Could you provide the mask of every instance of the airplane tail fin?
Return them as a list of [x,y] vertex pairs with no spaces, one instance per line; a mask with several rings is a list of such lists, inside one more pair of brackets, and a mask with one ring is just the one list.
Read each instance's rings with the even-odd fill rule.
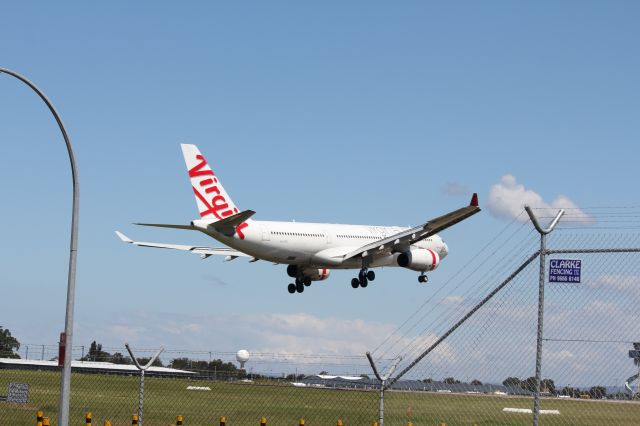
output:
[[183,154],[194,193],[200,217],[211,220],[214,222],[218,221],[238,213],[238,209],[205,159],[200,152],[196,145],[186,144],[181,144]]

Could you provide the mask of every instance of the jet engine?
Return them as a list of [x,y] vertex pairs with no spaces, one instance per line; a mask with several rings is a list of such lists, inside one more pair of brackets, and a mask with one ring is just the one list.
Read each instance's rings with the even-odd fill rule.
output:
[[320,281],[324,280],[328,278],[330,274],[330,270],[326,268],[317,269],[315,268],[303,268],[302,272],[304,276],[309,278],[313,281]]
[[397,256],[397,261],[398,265],[415,271],[421,272],[433,270],[437,267],[440,261],[440,257],[434,250],[428,249],[412,249]]

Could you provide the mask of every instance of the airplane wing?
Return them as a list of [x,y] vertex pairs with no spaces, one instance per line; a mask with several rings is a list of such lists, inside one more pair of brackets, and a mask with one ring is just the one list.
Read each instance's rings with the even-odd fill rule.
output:
[[477,193],[474,193],[469,205],[431,220],[421,225],[365,245],[345,255],[344,260],[354,258],[359,256],[363,258],[407,250],[410,245],[427,238],[477,213],[481,210],[478,205],[478,198]]
[[186,251],[201,255],[204,258],[214,255],[222,255],[227,256],[226,260],[232,260],[238,257],[253,257],[240,251],[225,247],[217,248],[197,246],[170,244],[159,243],[141,242],[134,241],[130,239],[125,235],[118,231],[115,231],[118,237],[124,242],[133,244],[138,246],[179,250]]

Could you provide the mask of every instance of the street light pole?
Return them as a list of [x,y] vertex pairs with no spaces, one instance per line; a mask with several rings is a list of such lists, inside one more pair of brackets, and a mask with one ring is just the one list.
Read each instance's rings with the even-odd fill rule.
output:
[[68,426],[69,420],[70,392],[73,326],[75,291],[77,244],[79,207],[79,181],[75,159],[71,143],[63,123],[54,106],[39,88],[25,77],[14,71],[0,67],[0,72],[16,78],[28,86],[43,100],[54,117],[60,129],[66,145],[71,165],[73,189],[72,216],[68,278],[65,321],[65,330],[61,338],[60,344],[65,346],[66,350],[63,367],[60,391],[58,423],[61,426]]

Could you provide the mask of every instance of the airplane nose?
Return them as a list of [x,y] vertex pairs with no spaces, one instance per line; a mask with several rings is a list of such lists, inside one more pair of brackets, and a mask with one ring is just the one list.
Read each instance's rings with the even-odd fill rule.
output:
[[447,244],[443,242],[442,245],[440,252],[440,257],[441,259],[447,256],[449,251],[448,248]]

